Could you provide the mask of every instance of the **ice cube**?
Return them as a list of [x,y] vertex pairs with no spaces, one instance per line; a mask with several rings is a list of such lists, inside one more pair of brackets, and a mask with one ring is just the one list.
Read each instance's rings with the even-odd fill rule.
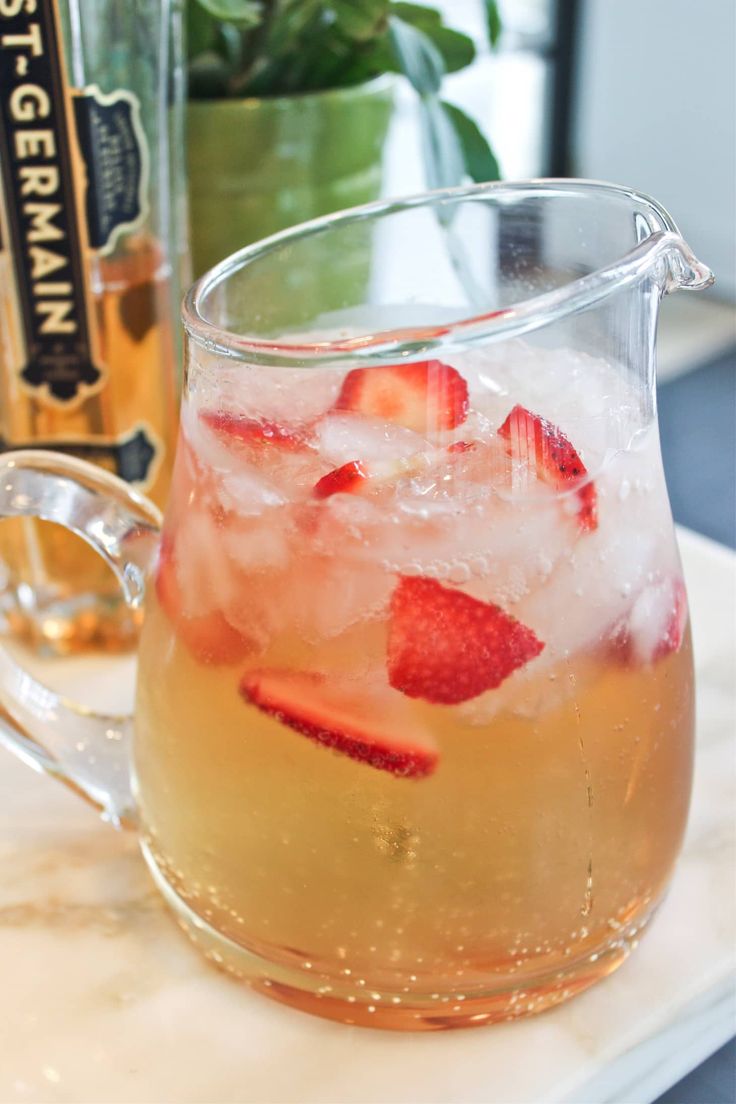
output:
[[274,575],[262,589],[263,614],[274,636],[285,635],[314,644],[337,637],[360,623],[372,621],[385,616],[395,580],[375,565],[351,558],[341,550],[339,555],[322,555],[305,552],[291,559],[288,570]]
[[240,586],[235,570],[222,541],[222,529],[207,511],[191,510],[182,515],[173,534],[174,551],[177,581],[182,598],[182,609],[185,616],[194,617],[207,614],[215,610],[225,611],[236,599]]
[[669,577],[648,586],[638,595],[628,616],[626,631],[631,641],[633,658],[641,663],[651,663],[658,653],[663,654],[679,646],[687,615],[684,587],[678,577]]
[[201,409],[208,408],[259,421],[273,421],[287,429],[308,426],[332,407],[338,395],[345,372],[335,369],[268,368],[239,364],[232,367],[224,362],[213,383],[202,380],[193,389],[193,405]]
[[288,562],[290,556],[284,511],[269,511],[267,515],[248,522],[237,519],[228,521],[223,527],[221,537],[223,547],[232,562],[244,572],[256,572],[266,570],[282,570]]
[[548,348],[537,346],[528,340],[518,340],[466,354],[456,364],[469,383],[471,409],[475,416],[482,416],[494,430],[502,423],[512,407],[517,403],[542,416],[560,428],[570,440],[593,475],[611,450],[627,448],[633,436],[642,426],[646,407],[635,381],[624,366],[570,347]]
[[282,506],[287,500],[279,489],[253,469],[244,466],[227,474],[221,474],[217,481],[215,493],[218,501],[223,510],[235,513],[242,517],[256,516],[271,508]]
[[335,466],[354,460],[366,462],[405,458],[429,450],[430,446],[424,437],[402,426],[357,414],[336,412],[328,415],[318,423],[316,430],[320,455]]

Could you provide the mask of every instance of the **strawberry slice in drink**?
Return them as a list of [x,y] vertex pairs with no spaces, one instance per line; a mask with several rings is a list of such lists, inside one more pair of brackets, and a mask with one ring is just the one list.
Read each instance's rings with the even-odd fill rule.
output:
[[347,374],[335,404],[335,410],[352,411],[401,425],[419,433],[452,429],[464,422],[468,413],[468,388],[465,380],[455,368],[438,360],[430,360],[416,363],[354,369]]
[[611,638],[611,652],[623,664],[629,666],[654,663],[670,654],[679,651],[684,637],[688,616],[687,596],[683,580],[679,576],[664,579],[645,587],[636,598],[626,618],[616,626]]
[[[206,464],[220,474],[220,486],[228,481],[225,472],[238,476],[236,482],[253,482],[253,491],[261,481],[263,494],[263,505],[275,505],[275,497],[268,492],[285,493],[289,498],[297,491],[311,487],[323,468],[317,455],[312,426],[304,424],[282,424],[274,420],[250,418],[240,414],[209,409],[198,412],[197,447]],[[223,497],[225,508],[240,512],[237,502],[230,508],[224,500],[231,497],[227,492]],[[245,487],[245,497],[250,498],[250,491]]]
[[[587,470],[579,455],[570,441],[560,429],[542,417],[517,404],[511,411],[497,432],[507,443],[507,452],[515,460],[524,464],[526,472],[559,491],[569,490],[582,482],[587,474]],[[577,488],[578,505],[577,516],[581,529],[591,531],[597,529],[597,496],[594,484],[589,482]]]
[[254,449],[260,450],[277,448],[288,452],[299,451],[308,443],[309,436],[308,432],[286,428],[273,421],[252,419],[247,417],[226,412],[205,410],[200,413],[201,419],[217,436],[221,442],[230,447],[245,446]]
[[418,723],[386,698],[360,694],[332,684],[322,674],[273,669],[249,670],[240,681],[239,691],[244,700],[289,728],[313,741],[358,761],[400,777],[421,778],[430,775],[437,765],[438,752],[430,736]]
[[315,498],[322,499],[337,493],[358,494],[387,488],[393,486],[402,478],[408,478],[427,469],[432,464],[428,455],[421,453],[412,456],[383,461],[374,461],[369,464],[357,460],[348,462],[329,472],[316,482],[312,493]]
[[409,696],[438,704],[459,704],[498,686],[513,672],[538,655],[545,647],[533,631],[502,610],[499,606],[476,599],[454,588],[447,587],[430,578],[401,576],[391,600],[388,647],[388,673],[391,686]]
[[187,596],[179,581],[173,541],[164,537],[161,545],[155,579],[155,590],[160,605],[172,624],[179,638],[197,662],[209,665],[228,665],[240,662],[254,651],[254,642],[230,625],[221,610],[213,608],[203,613],[189,613],[186,608]]
[[369,476],[366,466],[359,461],[351,461],[331,471],[318,480],[313,489],[313,497],[320,499],[326,498],[337,493],[356,493],[361,490]]

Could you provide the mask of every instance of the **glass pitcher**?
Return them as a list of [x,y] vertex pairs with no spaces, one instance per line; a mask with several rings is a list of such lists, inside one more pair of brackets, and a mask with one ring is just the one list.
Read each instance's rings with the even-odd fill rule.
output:
[[232,255],[195,284],[185,301],[186,379],[172,491],[162,528],[157,509],[113,477],[66,457],[30,451],[2,458],[0,513],[54,520],[86,539],[115,571],[130,606],[146,601],[134,719],[96,716],[38,685],[5,655],[1,671],[4,744],[90,798],[110,821],[135,825],[155,883],[193,941],[216,963],[276,999],[345,1023],[418,1030],[480,1024],[541,1011],[588,987],[621,964],[662,899],[683,837],[689,801],[693,746],[693,671],[686,598],[660,459],[654,393],[658,302],[672,289],[706,287],[712,280],[658,203],[621,187],[573,180],[466,187],[364,207],[297,227]]

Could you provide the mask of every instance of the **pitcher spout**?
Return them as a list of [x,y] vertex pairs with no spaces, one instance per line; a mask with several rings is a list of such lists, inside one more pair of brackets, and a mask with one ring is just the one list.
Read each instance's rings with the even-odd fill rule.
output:
[[685,241],[677,235],[673,235],[668,257],[668,268],[664,288],[665,294],[681,289],[688,290],[703,290],[713,285],[715,278],[711,269],[697,259]]

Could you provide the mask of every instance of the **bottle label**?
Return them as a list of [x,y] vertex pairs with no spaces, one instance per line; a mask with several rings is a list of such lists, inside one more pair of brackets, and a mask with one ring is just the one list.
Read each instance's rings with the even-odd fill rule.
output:
[[140,102],[132,92],[121,90],[106,96],[96,85],[91,85],[73,100],[78,142],[90,184],[86,191],[86,224],[90,247],[105,253],[112,251],[120,233],[133,231],[142,224],[147,214],[146,199],[148,170],[147,147],[140,120]]
[[[42,441],[38,440],[29,441],[25,447],[50,450],[90,461],[96,464],[127,482],[145,490],[156,476],[164,448],[151,426],[142,422],[135,425],[129,432],[118,438],[100,437]],[[0,452],[19,446],[5,441],[0,435]]]
[[2,247],[12,258],[18,331],[22,338],[16,369],[26,389],[45,403],[70,409],[104,386],[105,378],[89,281],[89,250],[109,251],[121,231],[132,229],[143,220],[147,162],[138,101],[130,91],[103,95],[98,88],[70,89],[66,76],[56,0],[0,0],[0,161],[3,196]]

